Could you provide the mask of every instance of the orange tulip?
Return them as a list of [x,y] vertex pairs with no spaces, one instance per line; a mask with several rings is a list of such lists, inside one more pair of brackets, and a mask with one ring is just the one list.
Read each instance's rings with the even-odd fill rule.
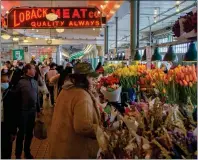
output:
[[181,79],[179,82],[182,87],[183,85],[183,83]]
[[187,74],[185,77],[186,82],[189,82],[189,76]]
[[190,73],[189,78],[190,79],[188,80],[193,81],[193,77]]
[[185,81],[187,80],[183,80],[184,87],[185,86],[187,86],[189,84]]

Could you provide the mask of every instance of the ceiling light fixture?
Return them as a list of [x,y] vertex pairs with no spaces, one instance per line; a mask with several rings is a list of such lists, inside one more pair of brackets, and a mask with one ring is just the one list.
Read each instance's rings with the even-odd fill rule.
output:
[[121,6],[118,4],[116,4],[115,7],[117,9]]
[[34,30],[33,27],[32,30]]
[[23,42],[26,43],[28,43],[28,40],[25,38]]
[[111,10],[110,13],[113,14],[116,12],[113,10]]
[[92,29],[95,31],[95,28]]
[[10,11],[6,11],[6,14],[10,13],[8,12]]
[[1,5],[1,9],[4,9],[4,7],[5,6]]
[[7,34],[4,34],[0,36],[2,37],[2,38],[6,40],[10,39],[11,36]]
[[64,31],[64,29],[57,29],[55,30],[59,33],[63,33]]
[[13,41],[19,41],[19,38],[17,37],[13,37]]
[[36,31],[37,32],[39,32],[38,28]]
[[179,6],[179,4],[176,8],[176,12],[179,12],[180,11]]
[[157,15],[157,8],[154,9],[154,14]]
[[54,13],[50,13],[46,15],[47,20],[52,21],[53,21],[57,20],[58,16],[58,15]]
[[180,3],[180,1],[176,1],[176,4],[179,5]]
[[38,40],[38,37],[36,37],[36,40]]

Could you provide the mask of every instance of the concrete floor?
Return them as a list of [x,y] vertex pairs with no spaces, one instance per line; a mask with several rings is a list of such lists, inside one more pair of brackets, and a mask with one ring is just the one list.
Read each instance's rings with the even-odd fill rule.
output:
[[[48,139],[42,140],[36,139],[38,138],[33,138],[31,146],[31,152],[35,159],[49,159],[49,153],[48,148],[49,144],[48,143]],[[44,100],[44,109],[43,114],[44,112],[44,118],[46,126],[47,126],[48,132],[49,134],[49,128],[50,130],[51,123],[53,112],[53,108],[49,107],[50,106],[48,101]],[[15,146],[16,142],[14,142],[13,145],[12,155],[12,159],[15,159]],[[21,158],[23,159],[24,157],[24,153],[23,153]]]

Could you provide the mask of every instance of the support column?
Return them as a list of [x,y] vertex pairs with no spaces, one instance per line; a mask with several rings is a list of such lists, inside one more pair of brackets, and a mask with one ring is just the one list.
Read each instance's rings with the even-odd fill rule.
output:
[[93,49],[93,69],[95,70],[96,67],[98,63],[97,64],[98,60],[97,62],[98,59],[97,57],[98,55],[98,51],[96,45]]
[[118,53],[118,17],[115,17],[116,30],[114,31],[116,31],[115,36],[116,34],[115,41],[115,46],[117,58],[118,56],[119,58]]
[[105,54],[108,54],[108,28],[110,27],[106,26],[105,26],[104,39],[104,47],[105,49],[104,50]]
[[137,1],[130,1],[130,42],[131,58],[133,59],[135,54],[135,50],[137,45],[137,25],[140,25],[138,24],[137,23]]
[[[31,62],[30,61],[29,46],[26,46],[25,46],[24,48],[24,61],[27,63]],[[25,49],[25,47],[27,47],[27,49]]]

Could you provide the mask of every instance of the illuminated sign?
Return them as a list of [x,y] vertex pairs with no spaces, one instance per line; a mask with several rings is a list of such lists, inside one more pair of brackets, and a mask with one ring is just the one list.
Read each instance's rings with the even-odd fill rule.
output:
[[5,18],[1,15],[1,26],[2,28],[6,28],[7,26],[7,22]]
[[[85,7],[81,8],[77,7],[78,8],[62,8],[58,7],[52,8],[45,7],[43,8],[14,8],[9,11],[8,18],[8,28],[13,28],[18,29],[22,28],[26,29],[31,28],[36,28],[40,29],[45,28],[91,28],[95,27],[96,28],[101,27],[102,23],[102,15],[100,11],[96,8],[89,8]],[[46,19],[46,15],[49,13],[53,13],[52,12],[58,15],[58,19],[54,21],[50,21]]]

